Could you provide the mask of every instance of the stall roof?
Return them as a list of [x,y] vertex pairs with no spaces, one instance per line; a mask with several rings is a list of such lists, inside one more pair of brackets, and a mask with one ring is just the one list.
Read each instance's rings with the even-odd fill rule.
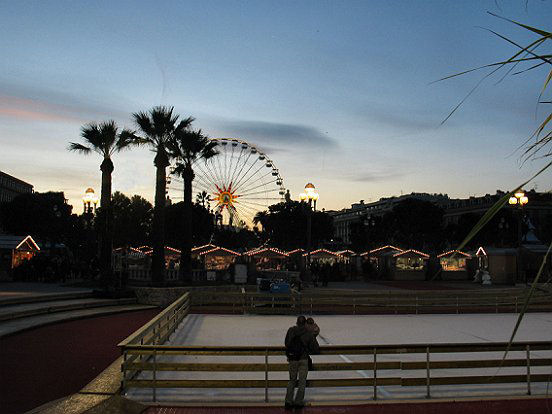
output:
[[[330,251],[326,249],[318,249],[311,252],[310,251],[310,256],[324,256],[324,255],[328,257],[342,257],[341,255],[335,252]],[[309,255],[308,251],[307,253],[304,253],[303,256],[307,256]]]
[[25,245],[26,244],[31,248],[29,249],[34,249],[40,251],[40,247],[38,245],[30,235],[24,236],[4,235],[0,235],[0,249],[16,250]]
[[437,258],[443,258],[441,257],[451,256],[454,254],[455,254],[467,257],[467,258],[471,258],[471,255],[467,253],[457,250],[451,250],[446,252],[445,252],[438,255]]
[[201,246],[192,247],[191,252],[195,254],[199,254],[202,252],[209,250],[211,250],[218,247],[219,246],[214,245],[209,243]]
[[201,256],[211,255],[220,256],[227,256],[229,255],[240,256],[240,253],[234,251],[223,247],[216,247],[212,249],[204,251],[198,254]]
[[344,256],[353,256],[357,255],[357,253],[351,250],[347,249],[346,250],[338,251],[337,254]]
[[399,252],[395,254],[393,254],[393,257],[398,257],[407,255],[416,256],[420,256],[426,259],[430,258],[429,257],[429,255],[420,251],[413,249],[407,249],[409,250]]
[[[181,251],[177,249],[167,246],[165,246],[164,251],[165,249],[165,254],[170,254],[172,253],[181,254]],[[153,249],[150,249],[152,250],[142,252],[145,253],[146,255],[150,255],[153,253]]]
[[299,249],[295,249],[287,252],[287,253],[289,256],[299,254],[301,254],[306,251],[305,250],[301,248],[297,248]]
[[371,254],[382,254],[390,251],[401,252],[404,250],[391,245],[386,245],[363,253],[362,252],[361,256],[365,256]]
[[479,247],[475,255],[477,256],[486,255],[484,256],[493,255],[505,255],[509,256],[518,254],[517,253],[517,249],[513,248],[485,248],[481,247]]
[[[135,257],[145,257],[148,255],[142,251],[137,248],[129,247],[127,253],[128,256]],[[113,250],[114,253],[124,252],[125,248],[124,247],[120,247]]]
[[265,248],[253,250],[250,251],[245,253],[245,255],[250,256],[270,257],[273,258],[280,257],[278,258],[289,257],[289,254],[285,252],[278,249],[269,247],[270,248]]
[[150,251],[154,249],[152,247],[147,245],[142,245],[144,246],[137,247],[136,250],[138,250],[144,253]]

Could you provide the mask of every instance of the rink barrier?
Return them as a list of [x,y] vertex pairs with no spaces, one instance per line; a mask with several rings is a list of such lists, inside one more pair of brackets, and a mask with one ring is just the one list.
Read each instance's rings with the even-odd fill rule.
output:
[[[122,350],[123,358],[123,368],[126,363],[131,363],[137,360],[143,361],[143,355],[131,355],[127,352],[128,346],[153,346],[165,343],[172,333],[174,333],[180,323],[188,314],[190,310],[190,293],[188,291],[178,299],[162,311],[147,323],[118,344],[118,347]],[[126,371],[123,369],[121,388],[125,389],[127,381],[137,374],[137,372],[128,376]]]
[[[504,359],[498,358],[486,358],[455,360],[434,360],[440,354],[482,353],[491,352],[503,353],[508,346],[508,342],[484,343],[374,345],[334,345],[321,347],[320,355],[373,356],[372,362],[316,362],[316,356],[313,371],[360,371],[373,374],[363,378],[324,378],[307,380],[307,387],[372,387],[372,399],[378,399],[377,386],[424,387],[425,398],[431,398],[431,387],[443,385],[525,384],[526,394],[531,395],[531,383],[551,381],[551,374],[531,374],[531,367],[552,367],[552,358],[531,357],[533,351],[552,351],[552,341],[514,342],[509,348],[510,354],[521,351],[524,358],[517,356]],[[270,373],[288,371],[288,363],[270,363],[269,357],[284,357],[286,348],[279,346],[264,347],[258,346],[199,347],[127,344],[122,347],[125,357],[122,368],[124,378],[122,392],[132,388],[152,388],[153,401],[157,401],[157,389],[164,388],[264,388],[267,402],[270,388],[286,388],[288,380],[270,379]],[[264,379],[186,379],[166,378],[172,372],[264,372]],[[264,357],[264,362],[247,363],[242,360],[234,363],[163,362],[163,358],[176,356],[209,356],[213,359],[226,356]],[[498,375],[474,375],[466,369],[499,368],[517,368],[516,374]],[[383,355],[401,355],[420,354],[425,359],[418,361],[377,361]],[[435,371],[462,369],[461,375],[451,376],[435,375]],[[426,371],[424,376],[410,376],[409,371]]]
[[[485,312],[483,313],[518,312],[527,298],[527,290],[513,289],[496,289],[488,291],[419,291],[415,293],[408,292],[382,291],[366,293],[352,293],[330,292],[326,294],[318,294],[294,292],[287,294],[275,294],[247,291],[243,288],[242,292],[232,291],[194,291],[192,295],[192,312],[207,312],[241,314],[321,314],[325,313],[358,314],[384,313],[389,314],[454,313]],[[548,311],[552,309],[552,294],[542,291],[536,291],[530,299],[531,311]]]

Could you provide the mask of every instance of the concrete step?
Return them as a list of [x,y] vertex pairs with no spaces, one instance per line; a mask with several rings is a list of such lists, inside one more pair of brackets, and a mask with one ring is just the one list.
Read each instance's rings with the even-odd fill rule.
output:
[[9,335],[26,330],[46,325],[72,320],[118,313],[152,309],[156,306],[130,304],[124,305],[116,305],[66,311],[58,312],[8,320],[0,322],[0,338]]
[[0,298],[0,309],[5,306],[9,306],[21,304],[44,302],[58,300],[66,300],[75,299],[92,298],[93,294],[91,290],[82,290],[84,291],[70,292],[40,293],[31,293],[19,295],[14,294],[13,296],[4,297]]
[[42,301],[30,303],[22,303],[14,305],[0,307],[0,321],[4,321],[13,319],[22,318],[38,315],[73,310],[110,306],[136,304],[136,298],[108,299],[86,298],[72,299],[60,300]]

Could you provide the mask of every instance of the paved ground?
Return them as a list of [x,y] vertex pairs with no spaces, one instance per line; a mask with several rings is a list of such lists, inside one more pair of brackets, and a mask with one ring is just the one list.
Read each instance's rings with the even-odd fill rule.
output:
[[[461,314],[457,315],[390,315],[314,316],[321,329],[320,345],[374,344],[503,342],[508,340],[516,321],[516,314]],[[289,316],[215,315],[195,315],[187,317],[171,340],[171,344],[218,346],[223,345],[281,345],[287,328],[294,323],[294,318]],[[158,401],[187,403],[204,401],[225,403],[258,402],[264,401],[264,389],[165,389],[157,392]],[[432,396],[443,398],[463,398],[490,394],[508,396],[516,395],[523,396],[527,389],[521,384],[507,385],[432,387]],[[360,387],[344,388],[316,388],[308,390],[308,400],[314,403],[326,403],[341,400],[345,403],[365,401],[371,397],[371,391]],[[549,340],[552,329],[552,313],[533,313],[526,315],[517,335],[517,340]],[[157,379],[264,379],[264,373],[238,373],[166,372],[158,374]],[[379,399],[424,399],[425,387],[378,386]],[[157,362],[236,362],[237,357],[168,356],[159,358]],[[371,377],[371,372],[360,371],[312,372],[308,378],[354,378]],[[313,362],[371,361],[371,356],[347,355],[315,356]],[[151,389],[129,390],[128,396],[139,401],[152,401]],[[382,355],[379,360],[424,360],[425,355]],[[482,356],[474,354],[441,354],[438,359],[474,359]],[[269,389],[269,402],[283,401],[284,389]],[[418,372],[394,372],[388,371],[381,376],[424,376]],[[500,374],[524,374],[522,368],[502,368]],[[497,371],[493,369],[476,369],[473,375],[492,375]],[[270,379],[286,379],[287,372],[270,372]],[[542,383],[533,387],[534,395],[546,392]],[[243,357],[246,362],[265,362],[263,357]],[[549,373],[549,368],[536,367],[532,373]],[[550,357],[551,352],[534,352],[533,356]],[[270,362],[285,362],[285,357],[270,357]],[[502,353],[487,353],[485,357],[502,358]],[[511,357],[523,358],[522,353],[511,353]],[[458,375],[450,371],[441,375]]]
[[0,413],[5,414],[22,413],[39,405],[65,396],[77,392],[120,356],[120,352],[115,345],[158,313],[158,309],[147,310],[59,323],[23,332],[1,339],[0,366]]
[[[408,403],[368,404],[348,406],[334,406],[336,405],[306,407],[302,410],[294,413],[309,414],[444,414],[521,414],[548,414],[552,412],[552,399],[516,399],[496,401],[457,401],[422,403]],[[142,414],[277,414],[290,413],[281,407],[150,407]]]
[[0,282],[0,301],[4,298],[27,296],[68,292],[91,292],[91,289],[76,287],[68,287],[60,284],[50,283],[16,282]]

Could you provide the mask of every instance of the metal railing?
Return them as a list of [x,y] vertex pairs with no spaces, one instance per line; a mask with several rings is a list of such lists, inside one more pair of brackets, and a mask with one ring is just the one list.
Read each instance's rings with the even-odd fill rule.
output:
[[[436,386],[447,386],[497,384],[521,384],[527,394],[531,394],[531,384],[550,381],[552,362],[550,355],[546,357],[531,355],[534,351],[552,351],[552,342],[548,341],[514,343],[510,348],[510,355],[518,355],[504,360],[499,357],[490,358],[486,352],[502,353],[506,348],[508,343],[474,343],[323,346],[319,355],[336,355],[368,359],[362,362],[350,362],[350,358],[341,358],[349,362],[315,362],[313,370],[318,372],[349,371],[363,372],[362,378],[320,378],[308,380],[307,387],[370,387],[371,399],[378,399],[378,387],[385,386],[412,387],[422,387],[425,398],[432,398],[432,388]],[[284,347],[277,346],[265,347],[256,346],[202,347],[127,344],[122,347],[125,356],[122,368],[124,378],[128,378],[123,384],[123,392],[132,388],[152,388],[153,401],[157,401],[157,390],[167,388],[264,388],[265,401],[269,400],[269,389],[286,387],[288,380],[271,378],[275,372],[288,371],[288,363],[270,362],[270,357],[284,357]],[[194,372],[225,373],[232,372],[236,373],[255,372],[259,374],[259,379],[238,378],[234,379],[217,379],[215,374],[209,375],[210,379],[180,378]],[[480,369],[506,367],[516,373],[475,375]],[[209,362],[175,362],[177,356],[208,356]],[[470,359],[438,359],[442,354],[452,354],[456,357],[463,354],[469,354]],[[264,356],[264,362],[248,363],[243,357]],[[530,371],[536,367],[547,367],[548,374],[534,373]],[[216,358],[234,356],[234,362],[217,362]],[[418,355],[418,360],[412,360],[412,354]],[[458,373],[450,376],[450,370]],[[405,360],[396,360],[402,355]]]
[[[206,311],[237,314],[243,313],[262,314],[297,314],[301,313],[318,314],[330,313],[335,314],[370,314],[375,313],[398,314],[447,313],[484,313],[519,312],[526,299],[527,291],[502,289],[482,292],[478,291],[464,291],[449,293],[441,291],[437,292],[398,293],[390,291],[386,292],[361,293],[349,294],[337,292],[326,294],[298,293],[294,292],[287,294],[274,294],[259,292],[249,292],[244,289],[240,291],[194,291],[192,297],[192,311],[199,312]],[[552,294],[545,292],[538,292],[533,294],[530,301],[531,305],[530,311],[552,311]]]
[[138,357],[141,363],[144,356],[131,356],[129,359],[128,348],[134,346],[155,346],[165,343],[172,333],[174,333],[180,323],[190,311],[190,293],[187,292],[179,298],[150,321],[118,344],[123,353],[123,371],[121,388],[125,389],[127,380],[133,377],[128,377],[125,368],[124,370],[125,363],[134,362]]

